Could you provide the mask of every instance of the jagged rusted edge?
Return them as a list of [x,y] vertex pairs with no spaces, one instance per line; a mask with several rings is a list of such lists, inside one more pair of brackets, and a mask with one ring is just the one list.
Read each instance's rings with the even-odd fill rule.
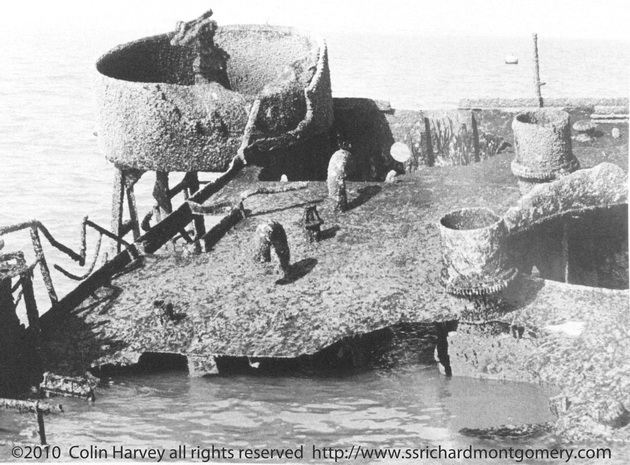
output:
[[548,181],[556,179],[558,175],[564,172],[569,173],[576,171],[580,167],[580,163],[577,158],[573,157],[573,159],[561,166],[552,170],[542,171],[535,171],[528,167],[521,164],[516,160],[511,161],[511,170],[514,175],[527,180],[531,180]]
[[[6,254],[0,254],[0,280],[14,277],[27,272],[29,268],[26,264],[23,252],[19,251]],[[11,260],[15,260],[17,262],[15,264],[11,264],[7,263]]]
[[512,268],[505,273],[509,275],[502,279],[496,279],[490,282],[468,287],[463,287],[457,286],[447,283],[441,273],[439,279],[441,285],[445,288],[447,292],[454,295],[465,296],[487,295],[496,293],[506,288],[516,277],[518,273],[518,268]]

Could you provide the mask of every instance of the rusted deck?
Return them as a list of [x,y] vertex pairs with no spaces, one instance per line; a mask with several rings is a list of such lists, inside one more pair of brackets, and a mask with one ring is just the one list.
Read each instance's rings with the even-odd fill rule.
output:
[[[431,324],[459,319],[462,303],[446,294],[437,281],[441,268],[440,243],[436,222],[447,211],[463,207],[486,206],[502,216],[521,196],[508,168],[511,157],[505,154],[472,166],[432,168],[401,177],[399,183],[349,183],[350,211],[335,214],[327,205],[325,183],[312,182],[307,189],[248,197],[243,206],[248,214],[207,253],[199,255],[145,256],[65,317],[58,316],[48,333],[47,352],[56,354],[51,363],[64,363],[63,372],[79,372],[93,365],[135,363],[143,353],[163,353],[187,355],[192,373],[216,373],[215,358],[223,356],[258,358],[292,358],[313,354],[340,341],[347,340],[403,323]],[[275,264],[254,263],[255,228],[264,219],[274,219],[284,225],[291,251],[292,275],[283,279]],[[211,199],[214,204],[228,208],[240,199],[239,193],[254,188],[255,168],[246,168],[235,180]],[[301,222],[304,206],[316,204],[324,221],[322,242],[306,243]],[[512,304],[515,309],[537,300],[536,294],[524,294]],[[165,317],[166,305],[172,304],[172,317]],[[267,186],[281,183],[261,183]]]

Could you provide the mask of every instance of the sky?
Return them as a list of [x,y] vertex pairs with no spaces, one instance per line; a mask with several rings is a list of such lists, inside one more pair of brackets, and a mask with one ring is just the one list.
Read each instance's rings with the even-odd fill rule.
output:
[[0,9],[0,37],[8,33],[64,29],[69,32],[84,31],[130,31],[135,39],[140,34],[160,33],[172,30],[176,21],[193,19],[209,8],[213,9],[215,18],[219,24],[251,23],[264,23],[293,26],[321,33],[371,31],[391,34],[450,35],[528,36],[533,32],[550,37],[618,39],[630,41],[630,1],[625,0],[360,0],[175,0],[60,0],[52,1],[23,0],[3,3]]

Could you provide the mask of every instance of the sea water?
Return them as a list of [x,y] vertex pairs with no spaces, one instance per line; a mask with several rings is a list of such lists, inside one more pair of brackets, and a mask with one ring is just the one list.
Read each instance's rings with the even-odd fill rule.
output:
[[[507,447],[506,443],[495,444],[458,435],[460,428],[550,420],[546,398],[549,391],[534,385],[442,377],[436,370],[408,367],[395,370],[350,375],[345,377],[316,379],[284,377],[256,378],[246,377],[193,379],[179,373],[171,373],[118,378],[99,390],[96,402],[92,404],[76,399],[61,399],[66,412],[45,417],[48,443],[60,447],[66,460],[71,446],[102,448],[111,452],[112,444],[131,448],[159,447],[171,450],[187,444],[189,452],[195,447],[228,449],[259,448],[295,449],[303,445],[305,459],[312,458],[313,447],[342,449],[361,448],[420,449],[427,447],[465,448],[471,445],[478,447]],[[32,415],[3,414],[0,418],[0,441],[7,441],[7,447],[0,446],[0,460],[9,458],[11,442],[37,443],[37,425]],[[524,447],[534,446],[537,441],[528,441]]]

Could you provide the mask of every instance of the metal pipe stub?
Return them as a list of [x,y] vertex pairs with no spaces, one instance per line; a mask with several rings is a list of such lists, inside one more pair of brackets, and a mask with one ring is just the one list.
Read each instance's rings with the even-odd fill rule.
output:
[[513,174],[525,182],[539,183],[552,181],[558,177],[567,175],[580,168],[580,163],[572,153],[570,116],[565,110],[541,109],[534,111],[528,111],[517,114],[512,123],[515,145],[515,158],[512,162],[511,166]]
[[451,212],[442,217],[438,223],[441,236],[443,267],[440,276],[440,282],[450,294],[472,296],[493,294],[505,288],[517,276],[517,269],[509,266],[506,248],[507,229],[502,218],[487,208],[467,208]]

